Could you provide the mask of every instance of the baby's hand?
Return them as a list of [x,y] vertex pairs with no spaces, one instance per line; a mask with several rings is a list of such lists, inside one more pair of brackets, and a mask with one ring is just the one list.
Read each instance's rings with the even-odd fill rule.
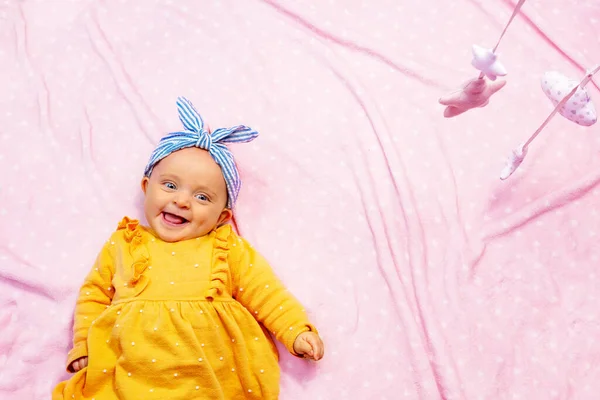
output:
[[71,363],[70,368],[72,371],[76,372],[86,367],[88,363],[88,358],[89,357],[85,356],[76,360]]
[[298,355],[318,361],[323,358],[324,352],[324,345],[320,337],[316,333],[308,331],[300,334],[298,336],[295,340],[293,347],[294,350]]

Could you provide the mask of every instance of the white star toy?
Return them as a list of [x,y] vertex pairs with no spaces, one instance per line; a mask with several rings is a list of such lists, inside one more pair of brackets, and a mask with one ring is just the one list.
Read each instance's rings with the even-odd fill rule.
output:
[[473,58],[471,64],[491,80],[495,81],[498,76],[505,76],[507,72],[503,65],[498,61],[497,56],[491,49],[485,48],[475,45],[472,46]]

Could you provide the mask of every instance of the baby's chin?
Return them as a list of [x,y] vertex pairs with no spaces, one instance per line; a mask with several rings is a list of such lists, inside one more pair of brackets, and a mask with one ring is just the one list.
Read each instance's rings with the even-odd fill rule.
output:
[[157,236],[164,242],[171,243],[173,243],[188,239],[184,236],[180,235],[165,235],[157,232]]
[[186,240],[195,239],[201,237],[205,235],[210,232],[206,232],[190,229],[190,225],[177,229],[167,229],[159,223],[155,223],[150,225],[154,232],[162,241],[170,243],[178,242]]
[[168,231],[159,228],[154,230],[157,235],[162,241],[170,243],[182,241],[196,238],[202,235],[195,235],[190,233],[182,232],[176,232]]

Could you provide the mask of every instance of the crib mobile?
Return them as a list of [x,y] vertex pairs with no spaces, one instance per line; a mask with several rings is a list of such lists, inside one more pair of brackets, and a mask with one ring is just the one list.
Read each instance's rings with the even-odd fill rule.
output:
[[[555,106],[553,110],[535,132],[524,142],[512,151],[500,175],[500,179],[504,180],[511,176],[521,164],[527,154],[529,146],[553,117],[557,113],[573,122],[583,126],[590,126],[597,122],[597,116],[595,108],[585,87],[595,73],[600,72],[600,64],[593,68],[586,71],[585,75],[579,82],[569,78],[558,72],[552,71],[547,72],[542,76],[541,83],[542,90]],[[496,81],[497,77],[506,75],[507,71],[499,60],[496,51],[505,33],[522,6],[525,0],[519,0],[495,47],[490,49],[474,45],[472,49],[473,56],[472,65],[481,72],[478,77],[468,81],[458,90],[440,98],[439,103],[445,106],[444,117],[450,118],[461,114],[473,108],[487,106],[490,97],[504,87],[507,81]]]

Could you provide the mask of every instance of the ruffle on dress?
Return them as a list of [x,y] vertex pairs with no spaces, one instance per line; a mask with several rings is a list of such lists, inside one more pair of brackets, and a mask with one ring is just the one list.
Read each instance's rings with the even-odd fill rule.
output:
[[229,238],[232,232],[232,227],[228,223],[218,228],[211,233],[214,237],[214,243],[213,256],[211,270],[211,279],[210,284],[205,296],[208,299],[213,300],[219,296],[222,295],[226,287],[228,280],[229,267],[228,264],[229,242]]
[[147,286],[149,279],[143,275],[144,272],[150,264],[150,257],[148,249],[145,242],[141,227],[138,220],[129,219],[128,217],[124,217],[122,221],[119,224],[117,230],[124,230],[124,238],[126,242],[130,244],[129,251],[133,261],[131,269],[131,273],[127,283],[130,288],[134,288],[136,296]]

